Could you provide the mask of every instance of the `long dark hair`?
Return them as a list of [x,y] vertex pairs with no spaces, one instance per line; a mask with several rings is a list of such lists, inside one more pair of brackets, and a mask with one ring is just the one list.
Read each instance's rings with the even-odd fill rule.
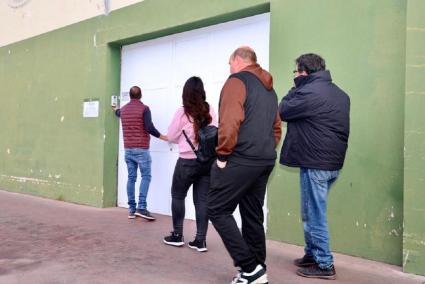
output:
[[183,92],[182,96],[184,111],[189,120],[189,121],[193,122],[194,128],[195,140],[198,144],[199,141],[199,137],[198,133],[199,129],[211,123],[212,118],[209,112],[210,108],[208,103],[206,101],[206,96],[203,83],[200,77],[193,76],[188,79],[185,84],[183,88]]

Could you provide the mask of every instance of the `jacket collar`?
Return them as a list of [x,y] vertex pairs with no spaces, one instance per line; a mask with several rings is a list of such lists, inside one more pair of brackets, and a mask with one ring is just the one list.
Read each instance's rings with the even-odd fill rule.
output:
[[329,70],[322,70],[324,71],[319,71],[311,74],[307,76],[301,76],[294,78],[294,81],[295,85],[297,88],[305,85],[314,81],[327,81],[331,82],[332,80]]

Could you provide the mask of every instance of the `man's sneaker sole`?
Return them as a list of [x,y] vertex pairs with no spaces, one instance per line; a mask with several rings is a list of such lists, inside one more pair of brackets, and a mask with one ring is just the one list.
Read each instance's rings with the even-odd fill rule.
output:
[[129,214],[128,219],[135,219],[137,217],[133,216],[135,215],[131,216]]
[[162,241],[165,243],[165,244],[177,247],[180,247],[184,245],[184,242],[168,242],[165,240]]
[[143,218],[147,220],[154,221],[155,219],[155,218],[150,216],[144,215],[140,213],[135,213],[136,216]]
[[[268,280],[267,274],[265,274],[263,275],[257,279],[252,282],[250,282],[250,284],[267,284],[269,283]],[[238,283],[236,284],[243,283],[247,283],[249,282],[238,282],[239,279],[234,279],[232,283]]]
[[192,249],[197,250],[199,252],[206,252],[209,250],[206,248],[199,248],[195,246],[192,246],[188,244],[188,247]]
[[296,274],[303,277],[310,278],[314,278],[330,280],[335,280],[336,278],[336,274],[334,275],[324,276],[326,275],[313,275],[315,276],[311,275],[307,275],[302,273],[298,271],[297,270]]

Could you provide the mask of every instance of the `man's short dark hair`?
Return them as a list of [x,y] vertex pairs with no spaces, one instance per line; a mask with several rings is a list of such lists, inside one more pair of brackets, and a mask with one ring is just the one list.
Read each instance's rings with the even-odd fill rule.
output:
[[129,94],[131,99],[141,99],[141,90],[138,86],[134,86],[130,88]]
[[297,70],[300,72],[304,71],[308,74],[311,74],[316,72],[321,71],[326,69],[325,60],[320,56],[316,54],[310,53],[306,54],[304,54],[298,57],[295,61],[295,62],[297,66]]

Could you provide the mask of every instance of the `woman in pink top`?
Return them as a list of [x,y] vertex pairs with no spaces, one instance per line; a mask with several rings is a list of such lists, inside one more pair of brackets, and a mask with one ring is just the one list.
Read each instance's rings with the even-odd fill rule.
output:
[[207,198],[210,182],[210,171],[211,163],[201,164],[196,160],[196,156],[183,134],[183,129],[193,144],[197,149],[199,136],[197,134],[199,129],[207,125],[212,125],[217,126],[217,118],[215,113],[206,101],[206,97],[203,82],[199,77],[191,77],[186,82],[183,88],[183,106],[177,110],[169,127],[167,136],[169,141],[179,145],[179,158],[176,164],[173,176],[172,187],[171,191],[172,195],[172,210],[173,230],[169,236],[164,237],[163,243],[174,246],[184,246],[183,229],[183,222],[185,214],[185,199],[190,186],[193,185],[193,201],[195,206],[197,230],[196,236],[194,241],[188,243],[189,247],[201,252],[207,251],[206,242],[206,235],[208,227],[207,202]]

